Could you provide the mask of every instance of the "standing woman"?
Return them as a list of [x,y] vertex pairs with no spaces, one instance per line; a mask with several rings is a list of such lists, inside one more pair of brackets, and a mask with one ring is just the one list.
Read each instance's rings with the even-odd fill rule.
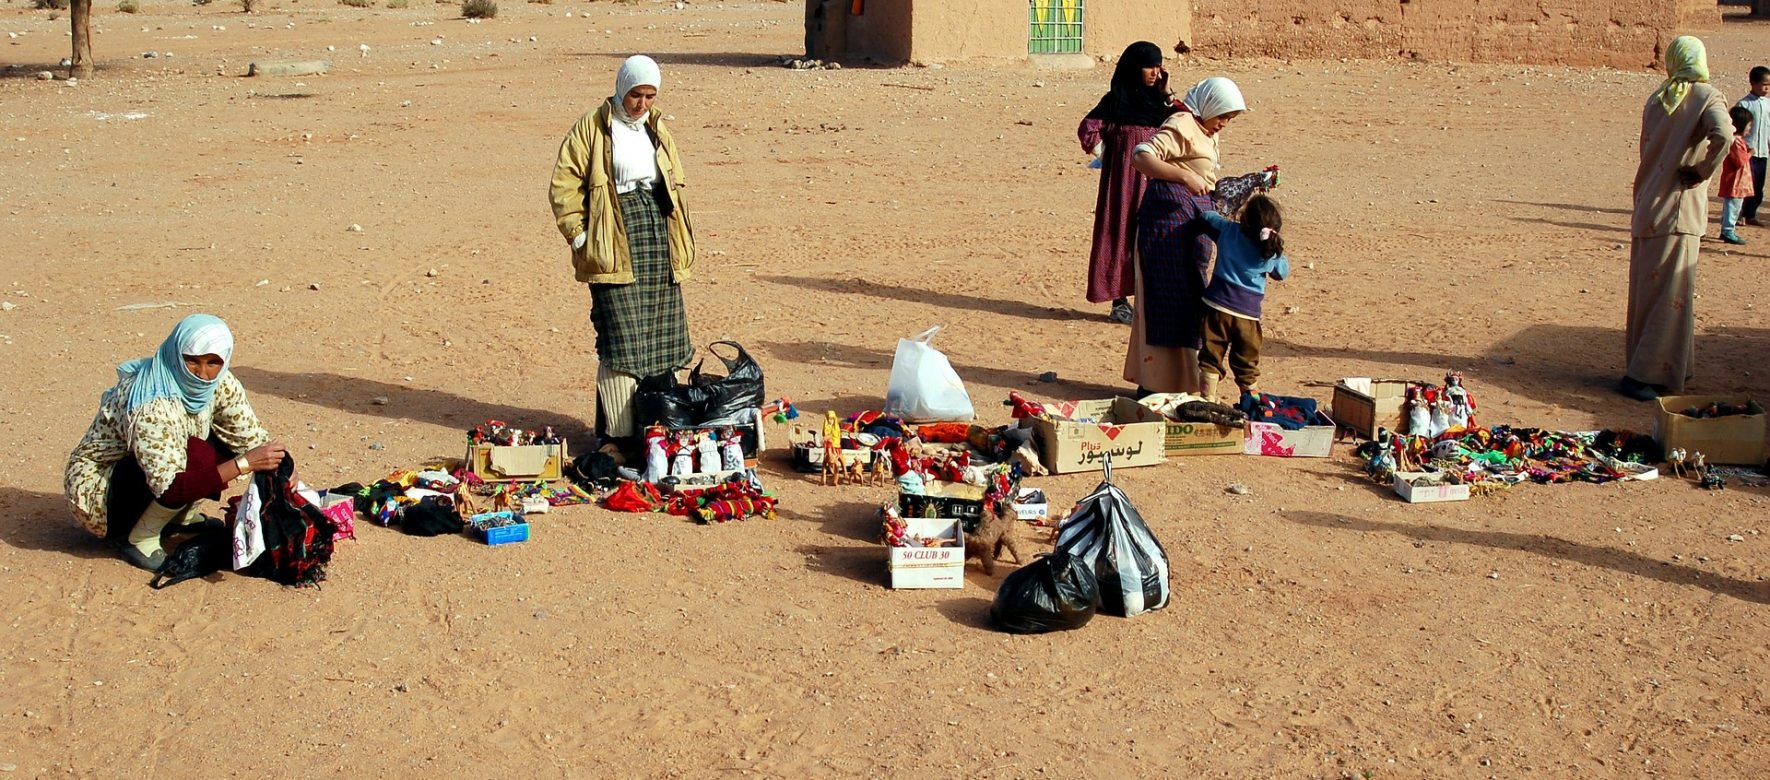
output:
[[217,499],[227,484],[239,477],[277,468],[285,455],[284,445],[270,441],[247,399],[245,391],[229,369],[234,339],[225,323],[212,315],[192,314],[180,322],[154,355],[118,365],[118,382],[101,396],[99,410],[88,431],[72,452],[65,473],[64,489],[78,523],[95,535],[119,544],[123,559],[140,568],[156,571],[165,560],[161,532],[203,519],[188,511],[199,498]]
[[682,164],[672,135],[653,105],[662,81],[657,62],[640,54],[623,62],[617,75],[614,95],[579,119],[563,141],[551,182],[551,199],[558,226],[571,247],[577,282],[589,284],[597,359],[598,435],[631,452],[637,435],[631,404],[638,380],[684,368],[693,353],[680,284],[690,278],[695,256],[691,222],[682,200]]
[[1144,175],[1131,166],[1132,149],[1152,137],[1164,121],[1179,110],[1171,104],[1160,46],[1141,40],[1128,46],[1115,67],[1110,90],[1078,126],[1078,137],[1084,152],[1099,155],[1101,166],[1089,268],[1087,300],[1094,303],[1113,301],[1109,317],[1113,322],[1131,323],[1133,312],[1128,298],[1134,294],[1134,238],[1138,206],[1148,181]]
[[1247,109],[1239,88],[1229,78],[1208,78],[1188,91],[1183,100],[1186,111],[1170,116],[1151,139],[1133,150],[1133,166],[1151,179],[1139,208],[1136,239],[1137,253],[1135,293],[1138,299],[1124,369],[1124,378],[1138,386],[1138,394],[1183,392],[1198,393],[1201,387],[1198,353],[1202,344],[1204,308],[1203,293],[1214,246],[1193,218],[1215,209],[1210,196],[1220,176],[1218,135],[1227,124]]
[[1679,393],[1694,374],[1694,288],[1700,240],[1707,227],[1707,181],[1716,173],[1732,141],[1726,100],[1709,83],[1705,48],[1697,37],[1681,36],[1673,40],[1666,52],[1667,79],[1647,100],[1643,110],[1639,164],[1635,178],[1626,339],[1627,368],[1617,390],[1636,400],[1652,400],[1664,393]]

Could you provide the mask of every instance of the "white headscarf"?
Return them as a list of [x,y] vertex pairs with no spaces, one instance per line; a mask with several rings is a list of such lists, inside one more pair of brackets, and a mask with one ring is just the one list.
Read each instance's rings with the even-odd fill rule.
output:
[[1200,82],[1188,91],[1183,99],[1184,106],[1202,121],[1214,118],[1228,113],[1246,111],[1246,105],[1242,93],[1233,81],[1225,77],[1211,77]]
[[629,92],[639,86],[650,86],[661,91],[661,71],[654,59],[644,55],[634,55],[625,60],[618,71],[614,99],[616,109],[613,113],[615,117],[630,124],[641,122],[645,117],[635,118],[627,116],[622,102]]

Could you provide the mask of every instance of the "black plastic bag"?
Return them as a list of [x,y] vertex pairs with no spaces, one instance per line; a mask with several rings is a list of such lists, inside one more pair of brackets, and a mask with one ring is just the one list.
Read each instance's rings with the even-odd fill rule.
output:
[[636,426],[641,429],[653,425],[662,425],[670,428],[691,427],[701,415],[705,405],[704,394],[699,392],[690,393],[691,387],[679,384],[675,372],[669,372],[645,378],[639,381],[632,400]]
[[[716,341],[708,345],[708,352],[723,363],[727,372],[724,377],[711,377],[703,374],[704,360],[691,371],[689,385],[702,391],[705,399],[700,418],[695,421],[695,425],[734,425],[748,422],[754,418],[754,413],[766,400],[762,368],[739,343],[732,341]],[[728,346],[735,350],[735,357],[727,359],[716,350],[720,346]]]
[[461,533],[465,527],[462,518],[450,500],[427,496],[414,505],[408,506],[402,512],[400,522],[402,530],[409,535],[427,537]]
[[204,577],[230,567],[232,562],[233,538],[225,524],[218,521],[208,521],[203,524],[196,536],[181,543],[167,557],[149,584],[154,590],[162,589],[186,580]]
[[1078,502],[1072,514],[1060,526],[1055,548],[1072,555],[1097,578],[1102,613],[1122,617],[1129,617],[1167,606],[1170,597],[1168,560],[1164,550],[1123,491],[1111,483],[1111,469],[1108,461],[1105,472],[1105,479],[1093,493]]
[[[641,427],[661,424],[668,428],[680,428],[746,424],[755,419],[755,411],[766,401],[762,368],[739,343],[731,341],[717,341],[708,345],[708,351],[725,365],[727,373],[722,378],[704,373],[704,359],[690,372],[688,384],[679,384],[674,371],[644,378],[638,382],[633,401],[636,424]],[[736,355],[728,359],[716,351],[718,346],[730,346]]]
[[995,626],[1010,633],[1040,633],[1081,628],[1093,618],[1100,604],[1100,592],[1094,575],[1070,554],[1060,551],[1044,555],[1007,576],[999,588],[991,609],[991,619]]

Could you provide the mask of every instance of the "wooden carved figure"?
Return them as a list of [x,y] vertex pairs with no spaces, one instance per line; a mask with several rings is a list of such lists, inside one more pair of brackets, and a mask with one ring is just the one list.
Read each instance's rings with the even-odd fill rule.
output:
[[1686,459],[1686,454],[1684,450],[1680,448],[1674,448],[1666,452],[1665,462],[1667,466],[1673,473],[1676,477],[1683,478],[1685,475],[1684,470]]

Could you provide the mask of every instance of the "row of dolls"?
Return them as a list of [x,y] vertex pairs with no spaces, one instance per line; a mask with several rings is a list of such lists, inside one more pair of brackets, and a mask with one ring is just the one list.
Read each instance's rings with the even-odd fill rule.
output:
[[687,429],[671,431],[662,426],[650,426],[645,435],[646,468],[644,474],[644,481],[656,483],[668,476],[683,477],[699,473],[743,470],[744,464],[741,435],[732,427],[719,428],[717,434],[711,429]]
[[1465,387],[1461,372],[1446,374],[1444,386],[1436,388],[1408,385],[1404,403],[1408,411],[1408,434],[1436,439],[1448,431],[1470,428],[1475,425],[1474,416],[1475,402]]

